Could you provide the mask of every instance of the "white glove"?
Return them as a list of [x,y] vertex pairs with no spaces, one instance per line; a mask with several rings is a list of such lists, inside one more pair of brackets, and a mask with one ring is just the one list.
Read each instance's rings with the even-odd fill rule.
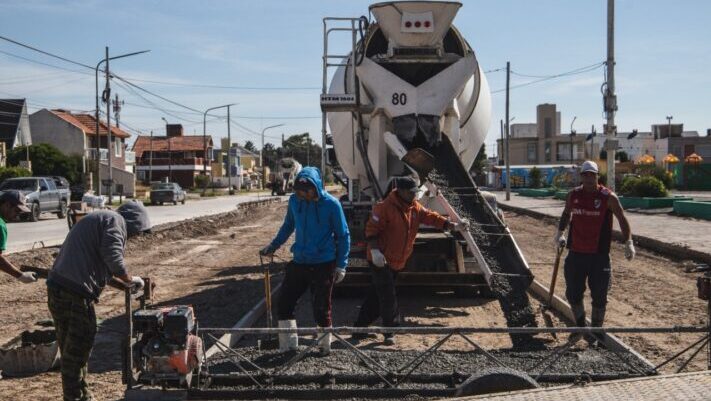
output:
[[372,259],[373,264],[378,267],[383,267],[385,266],[387,262],[383,253],[378,249],[371,249],[371,253]]
[[566,238],[565,240],[564,233],[559,229],[558,228],[554,237],[554,242],[556,246],[556,249],[559,249],[565,247],[566,243]]
[[133,276],[131,279],[131,285],[134,289],[138,290],[144,287],[145,284],[142,278],[138,276]]
[[344,279],[346,275],[346,269],[344,268],[336,268],[335,273],[335,279],[334,281],[336,284],[339,283],[344,280]]
[[36,274],[32,272],[23,272],[17,279],[21,282],[26,284],[36,282],[37,280]]
[[631,240],[626,241],[625,248],[625,256],[627,260],[632,260],[636,254],[632,238]]

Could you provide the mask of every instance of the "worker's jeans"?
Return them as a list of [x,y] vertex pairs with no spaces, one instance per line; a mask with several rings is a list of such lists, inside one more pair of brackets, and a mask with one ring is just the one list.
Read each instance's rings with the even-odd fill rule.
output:
[[299,264],[292,261],[287,266],[278,301],[277,312],[279,320],[290,320],[295,319],[294,312],[299,299],[307,289],[310,290],[314,319],[319,327],[328,327],[332,326],[331,311],[331,298],[335,275],[335,261],[317,264]]
[[97,322],[93,302],[85,298],[62,289],[48,287],[48,306],[53,319],[61,356],[61,375],[64,401],[87,401],[92,399],[86,380],[88,369],[88,362],[97,329]]
[[591,254],[579,253],[570,251],[565,259],[564,272],[566,283],[566,298],[570,304],[582,304],[584,293],[586,289],[586,280],[590,290],[593,308],[605,308],[607,301],[607,295],[611,281],[611,268],[609,254]]
[[373,323],[378,317],[382,317],[382,327],[395,327],[399,325],[400,321],[399,311],[395,286],[395,282],[398,272],[391,269],[386,265],[385,267],[378,267],[369,262],[372,274],[372,284],[361,307],[359,314],[354,326],[359,327],[365,327]]

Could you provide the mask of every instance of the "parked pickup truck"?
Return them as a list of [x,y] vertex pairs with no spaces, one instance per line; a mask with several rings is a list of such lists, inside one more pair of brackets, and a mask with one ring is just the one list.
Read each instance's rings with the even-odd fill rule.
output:
[[57,184],[54,177],[22,177],[7,179],[0,184],[0,192],[6,190],[17,190],[25,195],[25,201],[31,212],[25,215],[21,216],[22,219],[32,221],[38,221],[40,217],[41,213],[54,213],[60,218],[66,218],[67,208],[69,203],[70,193],[68,187],[64,184],[67,180],[56,177],[62,185],[58,188]]

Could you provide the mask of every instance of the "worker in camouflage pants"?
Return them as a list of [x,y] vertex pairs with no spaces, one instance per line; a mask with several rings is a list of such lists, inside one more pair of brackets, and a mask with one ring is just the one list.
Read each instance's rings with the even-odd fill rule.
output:
[[97,330],[97,321],[94,306],[107,283],[114,277],[127,286],[140,288],[144,284],[142,278],[129,275],[124,262],[124,252],[127,239],[132,236],[150,230],[150,223],[145,207],[137,202],[129,202],[118,208],[116,212],[107,210],[96,211],[85,216],[73,226],[66,238],[50,272],[47,281],[48,306],[54,322],[61,356],[61,374],[64,401],[88,401],[93,399],[87,383],[88,363]]
[[48,292],[48,307],[53,317],[61,356],[61,373],[65,400],[92,400],[86,380],[88,369],[88,362],[97,329],[97,323],[93,301],[70,292],[49,287]]

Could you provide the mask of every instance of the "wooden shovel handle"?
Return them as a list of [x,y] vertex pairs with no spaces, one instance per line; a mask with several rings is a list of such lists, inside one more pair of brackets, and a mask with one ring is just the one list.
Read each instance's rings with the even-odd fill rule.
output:
[[556,252],[556,258],[553,271],[551,282],[549,289],[549,294],[548,305],[551,305],[557,280],[557,277],[559,269],[561,256],[563,252],[563,247],[559,247]]

